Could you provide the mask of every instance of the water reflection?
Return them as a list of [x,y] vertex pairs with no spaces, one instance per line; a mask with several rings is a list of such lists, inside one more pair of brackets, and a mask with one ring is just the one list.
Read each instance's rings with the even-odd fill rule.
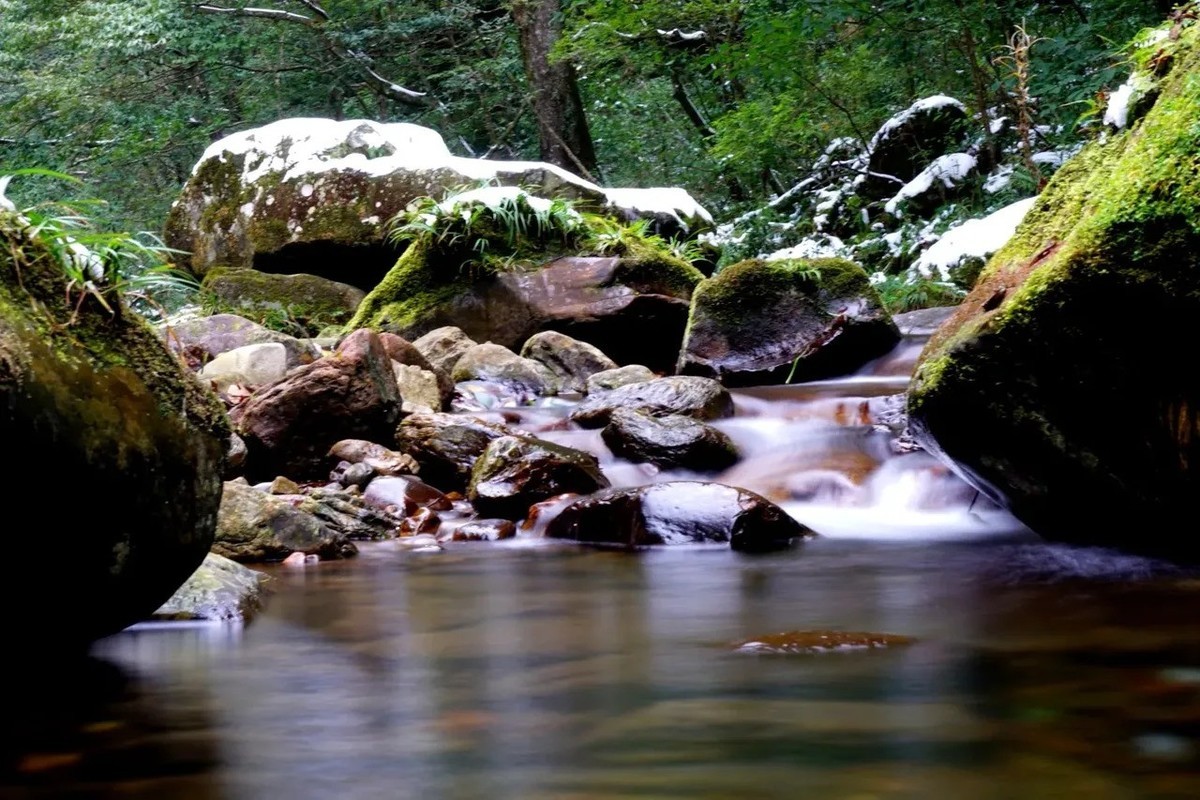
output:
[[[784,797],[930,797],[1189,796],[1200,761],[1200,636],[1193,630],[1200,589],[1190,578],[1154,562],[1044,545],[823,541],[784,554],[753,559],[713,548],[634,555],[550,548],[463,546],[429,558],[382,545],[366,548],[359,561],[278,573],[268,613],[252,626],[138,627],[98,645],[100,661],[64,669],[8,717],[8,771],[0,797],[426,798]],[[731,652],[730,644],[763,633],[809,629],[868,630],[916,636],[913,647],[809,657],[762,657]]]

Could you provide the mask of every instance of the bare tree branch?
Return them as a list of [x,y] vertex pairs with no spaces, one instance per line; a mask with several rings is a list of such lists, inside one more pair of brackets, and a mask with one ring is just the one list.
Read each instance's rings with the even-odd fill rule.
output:
[[325,23],[331,19],[329,13],[314,0],[296,0],[317,14],[318,18],[279,9],[251,7],[230,7],[207,4],[196,4],[194,8],[205,13],[222,14],[244,17],[256,17],[302,24],[316,31],[326,48],[337,57],[358,67],[369,79],[369,87],[377,93],[390,99],[410,105],[423,106],[426,93],[409,89],[386,78],[371,67],[369,57],[363,53],[345,48],[325,29]]
[[300,23],[308,25],[316,25],[316,20],[311,17],[282,10],[250,7],[227,7],[204,4],[199,4],[195,6],[198,10],[208,13],[225,14],[236,16],[256,17]]

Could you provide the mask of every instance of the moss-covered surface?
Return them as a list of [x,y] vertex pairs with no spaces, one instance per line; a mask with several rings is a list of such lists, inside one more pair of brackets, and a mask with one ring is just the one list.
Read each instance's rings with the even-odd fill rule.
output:
[[205,305],[214,313],[235,313],[271,327],[280,326],[267,324],[280,318],[288,324],[288,333],[297,333],[296,326],[302,329],[301,335],[313,335],[329,325],[343,325],[349,320],[366,294],[353,286],[306,274],[282,275],[251,270],[233,270],[220,268],[209,271],[202,284]]
[[439,326],[428,321],[449,307],[455,298],[470,290],[474,284],[469,270],[444,259],[439,259],[428,244],[416,243],[407,250],[380,284],[363,301],[347,326],[350,330],[367,327],[382,331],[393,332],[410,339]]
[[680,367],[681,372],[717,377],[734,386],[812,379],[845,373],[888,351],[900,337],[867,275],[856,263],[840,259],[788,259],[773,261],[750,260],[731,265],[695,288]]
[[661,248],[641,243],[636,243],[627,247],[613,276],[613,282],[628,286],[638,292],[648,294],[658,294],[686,299],[690,299],[695,288],[704,278],[703,273],[686,261]]
[[8,506],[28,509],[32,518],[68,503],[82,516],[55,527],[55,574],[50,592],[41,573],[15,574],[1,584],[0,595],[8,608],[20,608],[37,597],[38,615],[17,614],[16,625],[53,619],[63,645],[77,644],[118,629],[154,611],[196,569],[212,541],[228,427],[222,404],[188,375],[149,327],[110,296],[111,314],[93,297],[67,292],[62,267],[16,216],[0,214],[0,438],[7,454],[0,473]]
[[1153,76],[1155,103],[1132,127],[1091,144],[1056,175],[1010,243],[992,258],[972,293],[926,348],[915,377],[908,407],[920,439],[1041,533],[1055,538],[1190,556],[1200,555],[1200,538],[1181,533],[1170,520],[1177,513],[1189,518],[1200,482],[1200,377],[1180,356],[1200,345],[1200,48],[1195,24],[1175,29],[1170,67]]

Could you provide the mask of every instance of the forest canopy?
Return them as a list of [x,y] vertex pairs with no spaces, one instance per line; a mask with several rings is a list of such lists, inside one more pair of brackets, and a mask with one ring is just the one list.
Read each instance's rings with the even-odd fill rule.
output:
[[[1062,0],[1035,2],[962,0],[452,0],[445,2],[269,0],[200,3],[162,0],[0,0],[0,175],[24,168],[50,168],[82,179],[87,194],[107,198],[106,222],[131,229],[157,229],[193,164],[208,144],[225,135],[292,115],[413,122],[435,128],[460,155],[503,158],[542,158],[613,185],[682,185],[719,213],[750,207],[792,185],[832,139],[865,138],[886,118],[922,95],[942,93],[958,97],[974,113],[1022,102],[1009,54],[1015,31],[1029,35],[1028,110],[1059,147],[1078,137],[1129,70],[1117,53],[1139,29],[1162,20],[1173,4],[1159,0]],[[37,200],[38,182],[24,180],[22,201]]]

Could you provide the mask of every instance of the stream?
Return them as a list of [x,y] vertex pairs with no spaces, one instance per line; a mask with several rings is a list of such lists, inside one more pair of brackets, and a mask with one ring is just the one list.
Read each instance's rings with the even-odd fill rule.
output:
[[[739,444],[745,459],[716,480],[755,490],[776,501],[820,535],[786,552],[751,556],[708,545],[628,553],[583,550],[525,534],[508,542],[451,544],[438,553],[412,552],[396,542],[364,543],[358,558],[297,569],[269,566],[274,591],[265,612],[250,625],[140,624],[95,645],[92,659],[43,676],[53,691],[16,688],[3,739],[11,768],[0,779],[0,798],[500,798],[582,800],[586,798],[1123,798],[1200,797],[1200,579],[1167,564],[1106,551],[1045,544],[922,452],[897,454],[893,435],[875,426],[903,388],[923,340],[918,331],[886,358],[843,380],[735,391],[737,416],[716,424]],[[562,402],[508,413],[539,435],[598,453],[614,486],[687,478],[613,460],[594,431],[568,430]],[[910,645],[781,655],[739,649],[739,643],[782,631],[868,631],[914,638]]]

